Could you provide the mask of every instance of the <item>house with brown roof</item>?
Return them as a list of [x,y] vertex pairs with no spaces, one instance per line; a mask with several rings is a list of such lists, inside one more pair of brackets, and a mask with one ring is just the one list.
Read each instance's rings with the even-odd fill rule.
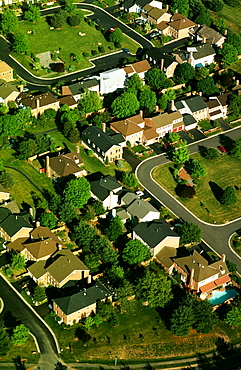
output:
[[171,18],[171,14],[168,13],[168,9],[162,9],[155,7],[154,7],[149,4],[148,4],[143,7],[144,12],[141,17],[147,20],[151,23],[154,24],[158,24],[162,22],[169,22]]
[[70,250],[66,249],[62,249],[52,254],[52,256],[47,260],[40,260],[34,263],[27,268],[29,274],[37,284],[41,284],[47,287],[47,286],[51,285],[60,288],[70,281],[77,281],[85,279],[89,276],[89,270],[79,258],[73,254]]
[[13,70],[6,62],[2,61],[0,61],[0,79],[2,79],[6,81],[7,82],[14,80],[13,75]]
[[163,113],[155,116],[151,118],[148,119],[151,120],[155,127],[157,133],[159,137],[163,137],[168,133],[173,132],[177,132],[183,130],[184,128],[183,116],[180,112],[176,111],[176,112],[167,113]]
[[168,34],[174,38],[175,39],[180,39],[188,37],[193,36],[194,32],[194,28],[196,24],[189,19],[182,15],[178,13],[175,13],[171,18],[167,25],[169,25]]
[[30,93],[21,93],[18,97],[17,101],[19,105],[19,106],[30,107],[32,115],[36,117],[37,118],[39,114],[41,114],[45,112],[45,110],[50,109],[58,110],[60,105],[59,101],[50,91],[44,93],[35,95]]
[[45,172],[47,176],[53,178],[53,179],[66,176],[73,175],[76,177],[81,177],[87,174],[85,170],[81,168],[84,164],[81,156],[79,152],[79,148],[78,146],[76,151],[75,151],[64,154],[57,155],[52,157],[46,156],[45,163],[45,168],[46,166]]
[[78,106],[78,102],[76,101],[72,95],[66,95],[68,96],[63,96],[58,98],[59,102],[59,106],[67,105],[72,109],[76,108]]
[[211,120],[215,120],[221,118],[226,118],[228,113],[228,100],[231,94],[233,93],[229,92],[215,97],[211,97],[208,99],[211,99],[207,102],[209,118]]
[[7,105],[8,102],[16,100],[20,93],[17,88],[9,83],[3,79],[0,79],[0,104]]
[[31,261],[35,261],[46,260],[54,253],[60,249],[64,248],[62,240],[58,237],[46,227],[39,226],[30,232],[28,237],[19,237],[15,240],[7,245],[7,249],[15,251],[20,253],[24,256],[26,260]]
[[137,73],[142,80],[144,80],[145,76],[145,74],[151,67],[148,61],[146,60],[141,60],[143,61],[136,62],[132,64],[128,65],[127,64],[124,68],[124,70],[129,78],[131,76],[136,73]]

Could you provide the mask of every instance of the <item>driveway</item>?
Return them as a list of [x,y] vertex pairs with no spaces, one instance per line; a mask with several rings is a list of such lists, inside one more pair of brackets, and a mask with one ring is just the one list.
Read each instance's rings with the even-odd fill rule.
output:
[[230,124],[228,124],[221,118],[217,120],[219,125],[220,125],[221,129],[224,131],[230,130],[231,126],[228,125]]
[[[179,217],[189,222],[193,222],[199,226],[200,226],[203,231],[203,241],[210,247],[219,254],[225,253],[228,260],[236,264],[238,268],[238,272],[241,273],[241,259],[228,247],[228,242],[230,235],[240,229],[241,229],[241,219],[237,219],[236,221],[222,225],[214,225],[206,223],[200,220],[179,202],[176,198],[172,196],[161,187],[152,179],[151,174],[154,167],[170,162],[163,154],[149,159],[141,163],[136,170],[136,175],[144,188],[162,204],[169,208],[171,211]],[[220,135],[209,138],[190,144],[189,147],[190,153],[194,153],[198,151],[198,146],[201,145],[208,147],[216,147],[221,143],[219,139]],[[225,134],[231,139],[236,139],[241,136],[241,128],[231,130]],[[241,215],[237,215],[239,218]]]

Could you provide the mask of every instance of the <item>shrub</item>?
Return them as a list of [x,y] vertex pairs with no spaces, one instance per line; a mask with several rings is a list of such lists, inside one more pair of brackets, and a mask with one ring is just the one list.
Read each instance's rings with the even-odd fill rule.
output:
[[25,54],[28,56],[31,56],[31,52],[28,50],[26,52],[25,50]]
[[80,16],[78,14],[74,14],[68,17],[68,24],[73,27],[75,27],[79,25],[80,23]]
[[194,197],[196,193],[195,188],[192,186],[188,186],[180,184],[176,187],[176,194],[181,197],[184,198],[190,199]]
[[105,52],[105,48],[103,46],[99,46],[98,49],[100,53],[104,53]]
[[87,152],[88,156],[92,156],[93,154],[93,150],[87,150]]
[[60,72],[64,72],[65,70],[64,64],[62,63],[55,63],[53,67],[53,71],[60,73]]
[[51,59],[54,61],[57,61],[58,57],[56,53],[54,53],[51,55]]
[[116,48],[121,48],[122,46],[120,42],[115,42],[114,44]]
[[83,56],[86,58],[90,56],[90,53],[86,52],[83,52]]
[[92,50],[91,53],[93,56],[97,55],[98,54],[97,50]]
[[117,168],[121,169],[122,167],[123,169],[123,161],[122,160],[118,160],[117,162],[116,160],[116,164]]

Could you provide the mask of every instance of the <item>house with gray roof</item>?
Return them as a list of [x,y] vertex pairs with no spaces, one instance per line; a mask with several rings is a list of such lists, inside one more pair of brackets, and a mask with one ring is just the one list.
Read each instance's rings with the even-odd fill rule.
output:
[[147,201],[140,199],[136,199],[127,207],[126,212],[130,215],[133,222],[133,223],[142,222],[146,222],[151,221],[157,219],[159,219],[160,215],[160,212],[155,208]]
[[117,182],[115,178],[109,175],[105,176],[102,176],[98,179],[96,179],[92,181],[90,179],[90,183],[91,193],[92,197],[96,199],[101,201],[103,203],[103,207],[110,210],[118,206],[118,192],[122,189],[122,185],[118,182]]
[[0,207],[0,236],[7,241],[13,241],[17,239],[18,238],[24,237],[28,237],[33,228],[33,227],[31,223],[31,215],[27,212],[18,213],[16,214],[11,212],[8,208]]
[[[145,56],[148,61],[156,68],[158,68],[165,73],[168,78],[170,78],[174,76],[174,72],[177,65],[179,64],[172,55],[169,55],[165,53],[161,52],[162,48],[152,47],[151,48],[147,50]],[[157,27],[158,29],[158,24]]]
[[3,79],[0,79],[0,104],[7,105],[8,102],[11,101],[15,101],[17,97],[18,97],[20,93],[18,89],[14,86],[12,85],[8,82]]
[[99,93],[99,81],[95,78],[91,78],[89,79],[84,79],[78,82],[70,84],[71,85],[66,86],[62,86],[61,90],[62,96],[72,96],[75,100],[78,103],[81,98],[83,93],[88,90],[89,91],[94,91],[98,93]]
[[97,302],[100,301],[105,301],[112,298],[112,294],[98,279],[91,284],[74,293],[56,298],[53,299],[53,309],[56,314],[61,318],[61,321],[68,325],[71,325],[78,322],[83,318],[88,316],[96,312]]
[[173,112],[174,111],[178,110],[182,115],[186,114],[190,114],[191,115],[198,121],[209,118],[208,117],[208,107],[206,103],[200,95],[195,95],[184,99],[178,100],[174,102],[171,102],[170,108]]
[[207,66],[208,66],[216,61],[215,60],[216,52],[210,43],[202,43],[198,44],[193,44],[192,46],[188,46],[185,50],[178,51],[173,53],[172,54],[179,63],[182,63],[187,62],[193,66],[195,69],[196,67],[201,68]]
[[88,126],[82,133],[81,137],[83,145],[94,152],[94,153],[101,161],[111,163],[117,160],[122,159],[123,151],[123,145],[125,145],[125,141],[122,136],[123,135],[117,134],[109,134],[103,131],[99,127],[93,126]]
[[180,237],[172,230],[164,219],[157,219],[159,220],[154,220],[150,222],[143,222],[139,223],[134,227],[133,232],[133,239],[138,239],[150,249],[152,256],[156,256],[164,247],[170,247],[176,249],[179,247]]
[[198,41],[200,41],[204,43],[208,43],[212,45],[214,45],[218,47],[221,47],[225,41],[226,37],[212,28],[205,25],[201,25],[203,26],[197,26],[195,32],[197,42]]

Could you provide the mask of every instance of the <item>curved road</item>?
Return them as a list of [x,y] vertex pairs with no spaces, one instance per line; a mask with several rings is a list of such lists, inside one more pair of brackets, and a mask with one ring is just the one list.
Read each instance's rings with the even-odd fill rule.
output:
[[[173,197],[154,181],[151,176],[152,170],[158,166],[169,162],[169,159],[166,158],[165,153],[157,156],[140,163],[136,170],[136,175],[143,186],[152,195],[162,204],[168,208],[179,217],[189,222],[193,222],[199,226],[200,226],[203,231],[203,241],[219,254],[225,253],[228,260],[236,264],[238,268],[239,273],[241,273],[241,259],[229,248],[228,243],[231,234],[241,228],[241,218],[224,225],[214,225],[206,223],[200,220],[186,208],[174,197]],[[225,135],[220,135],[202,140],[189,145],[190,154],[198,151],[198,146],[201,145],[208,147],[217,147],[227,136],[232,139],[235,139],[241,136],[241,128],[238,128],[225,133]],[[237,215],[237,217],[241,217],[241,215]]]
[[[22,79],[26,81],[31,85],[47,86],[60,81],[65,81],[65,83],[96,73],[118,66],[120,62],[127,54],[123,52],[115,53],[104,57],[98,58],[92,61],[95,66],[88,69],[76,72],[51,79],[40,78],[33,75],[14,59],[10,55],[11,52],[9,43],[2,37],[0,37],[0,59],[4,61],[12,67]],[[91,18],[99,18],[102,25],[107,29],[113,27],[118,27],[128,36],[137,42],[145,49],[152,47],[152,43],[144,37],[136,32],[126,25],[102,9],[91,4],[81,3],[82,4],[77,4],[78,8],[91,11],[95,14]],[[60,7],[53,8],[41,11],[42,16],[49,15],[59,10]]]
[[0,295],[4,302],[4,309],[0,316],[4,317],[5,312],[10,312],[27,327],[28,327],[37,340],[39,348],[41,354],[40,359],[38,366],[41,370],[53,370],[56,363],[60,360],[58,356],[58,351],[54,337],[51,332],[48,328],[38,316],[25,302],[12,287],[1,275],[0,277]]

